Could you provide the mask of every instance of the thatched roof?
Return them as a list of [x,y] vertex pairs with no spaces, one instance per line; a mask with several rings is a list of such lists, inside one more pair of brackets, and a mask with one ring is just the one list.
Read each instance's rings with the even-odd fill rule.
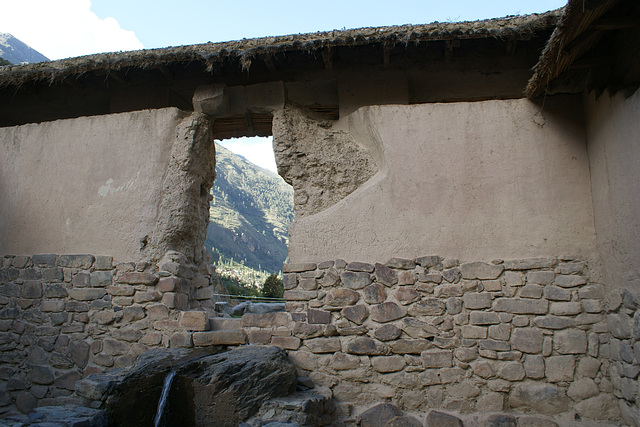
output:
[[[576,61],[590,56],[590,51],[605,37],[614,30],[629,28],[638,25],[638,19],[625,15],[625,11],[635,3],[630,1],[622,10],[615,9],[617,5],[625,6],[621,0],[569,0],[557,25],[534,70],[534,75],[530,80],[526,89],[526,95],[530,98],[534,98],[548,92],[551,83],[569,69],[577,67]],[[594,61],[593,57],[587,59]]]
[[232,59],[239,61],[243,69],[248,69],[253,58],[259,58],[289,51],[315,51],[344,46],[359,46],[373,44],[394,45],[447,40],[489,38],[497,38],[527,40],[542,30],[549,30],[554,27],[560,14],[560,10],[543,13],[470,22],[452,23],[435,23],[423,25],[409,25],[323,32],[273,37],[268,37],[227,42],[213,43],[125,52],[98,54],[55,61],[0,68],[0,86],[20,85],[30,81],[47,81],[53,83],[69,77],[91,72],[103,72],[116,71],[132,67],[143,68],[155,68],[177,62],[188,63],[196,61],[205,65],[208,71],[213,72],[215,65]]

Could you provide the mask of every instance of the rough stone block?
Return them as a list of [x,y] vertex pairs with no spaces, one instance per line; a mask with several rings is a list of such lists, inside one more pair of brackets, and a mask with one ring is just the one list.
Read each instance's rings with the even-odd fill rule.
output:
[[284,292],[283,298],[287,301],[308,301],[312,299],[317,298],[319,292],[315,291],[295,290],[289,290]]
[[552,284],[556,275],[553,271],[529,271],[526,276],[527,283],[531,284],[548,285]]
[[449,350],[428,350],[421,353],[422,363],[424,368],[448,368],[453,366],[453,352]]
[[432,342],[426,339],[397,339],[399,340],[392,341],[388,343],[392,353],[397,354],[421,354],[422,352],[433,348],[434,346]]
[[266,313],[262,314],[254,313],[245,313],[242,317],[241,323],[243,327],[251,327],[270,328],[275,327],[286,326],[290,323],[290,318],[288,312],[275,312],[273,313]]
[[187,284],[185,279],[173,276],[169,277],[163,277],[158,280],[157,285],[157,290],[161,292],[185,292],[188,288]]
[[434,288],[434,295],[440,298],[455,297],[459,297],[463,295],[463,291],[462,286],[458,284],[453,284],[445,283],[439,285]]
[[539,355],[526,355],[523,365],[527,377],[533,379],[540,379],[544,377],[545,371],[544,358]]
[[197,289],[196,288],[195,296],[197,300],[209,300],[214,299],[215,290],[214,286],[206,286],[208,287],[204,287]]
[[32,261],[35,266],[43,268],[48,267],[56,267],[57,255],[53,254],[36,254],[31,256]]
[[575,360],[573,356],[550,356],[545,359],[545,374],[548,382],[552,382],[573,381],[575,365]]
[[193,347],[193,342],[191,333],[186,332],[177,332],[172,334],[169,340],[169,347],[174,348],[189,348]]
[[194,346],[230,345],[242,345],[246,343],[246,336],[244,330],[219,330],[221,331],[193,332],[193,342]]
[[403,317],[407,314],[407,310],[403,307],[396,304],[392,302],[388,302],[380,304],[371,307],[370,312],[370,318],[374,321],[380,323],[386,323]]
[[445,300],[434,298],[424,298],[421,300],[416,302],[409,306],[409,314],[415,317],[426,316],[438,316],[444,314],[446,306]]
[[533,323],[537,326],[545,329],[549,329],[556,330],[563,329],[575,326],[575,321],[570,317],[547,315],[549,316],[537,317],[533,319]]
[[548,310],[548,302],[545,300],[535,300],[515,298],[500,298],[494,301],[494,311],[505,312],[516,314],[546,314]]
[[402,331],[394,325],[390,324],[387,324],[376,329],[374,333],[375,338],[381,341],[389,341],[394,340],[399,337]]
[[43,268],[41,271],[43,280],[50,283],[58,282],[62,282],[64,278],[63,269],[61,268]]
[[475,339],[483,339],[487,338],[487,327],[467,325],[461,327],[461,334],[462,338]]
[[90,274],[90,285],[93,287],[106,287],[112,285],[112,275],[111,271],[95,271]]
[[411,260],[398,258],[391,258],[386,264],[387,267],[404,270],[409,270],[415,268],[416,264],[415,260]]
[[554,284],[557,286],[564,288],[570,288],[583,285],[586,283],[586,279],[584,277],[575,275],[558,275],[555,277]]
[[301,289],[306,290],[316,290],[317,288],[317,283],[315,278],[301,278],[299,281],[298,285]]
[[540,299],[543,293],[543,287],[539,285],[533,284],[528,284],[521,288],[519,295],[521,298]]
[[[366,306],[362,305],[357,305],[353,306],[342,308],[341,314],[343,317],[359,325],[361,325],[368,316],[369,315],[369,311]],[[329,322],[325,322],[330,324],[330,315],[329,318]]]
[[314,338],[306,340],[304,343],[309,350],[313,353],[332,353],[337,352],[342,350],[342,346],[339,338],[332,337],[330,338]]
[[294,264],[284,264],[283,267],[283,273],[292,273],[309,271],[314,270],[318,267],[315,263],[296,263]]
[[356,337],[347,342],[345,346],[344,352],[346,353],[360,355],[370,355],[368,356],[388,354],[389,350],[386,345],[368,337]]
[[229,112],[229,96],[226,84],[209,84],[207,85],[201,85],[196,88],[192,100],[194,111],[202,112],[211,116],[216,117],[228,114]]
[[490,308],[492,301],[492,295],[487,293],[466,293],[463,297],[463,301],[465,309],[470,309],[474,310],[479,309]]
[[486,325],[497,324],[501,323],[497,313],[477,311],[472,311],[469,316],[469,323],[473,325]]
[[340,276],[343,285],[348,288],[356,290],[363,288],[371,283],[371,276],[368,272],[364,272],[344,271]]
[[296,350],[300,347],[301,343],[300,339],[296,337],[286,336],[274,336],[271,340],[271,344],[280,348],[288,350]]
[[554,315],[565,316],[574,316],[582,312],[582,304],[579,302],[551,302],[549,313]]
[[396,372],[402,370],[406,364],[404,356],[395,356],[380,356],[371,358],[371,362],[374,369],[378,372],[383,373]]
[[100,299],[106,295],[106,290],[98,288],[73,288],[67,290],[69,297],[75,300],[80,301],[88,301],[93,300]]
[[[163,294],[155,291],[136,291],[133,299],[134,303],[140,303],[157,301],[164,300]],[[177,295],[184,295],[182,294],[174,294]],[[186,308],[186,304],[185,306],[182,310]],[[165,296],[170,294],[166,293]],[[186,298],[186,295],[183,296]]]
[[496,340],[503,340],[505,341],[510,339],[511,331],[511,326],[508,324],[500,324],[496,325],[490,325],[488,331],[489,338]]
[[155,284],[159,279],[157,275],[151,273],[145,272],[124,272],[119,275],[117,279],[118,282],[127,284],[136,285],[142,285],[151,286]]
[[339,288],[332,291],[328,293],[325,299],[326,304],[333,307],[342,307],[350,305],[354,305],[359,299],[360,297],[359,293],[350,289]]
[[112,270],[113,268],[113,258],[110,256],[95,256],[95,261],[93,265],[94,270]]
[[557,263],[557,258],[551,258],[537,257],[539,258],[534,258],[511,260],[505,260],[503,264],[506,270],[527,270],[534,269],[553,268]]
[[84,254],[80,255],[60,255],[58,258],[58,266],[62,267],[66,267],[84,269],[89,269],[92,265],[95,259],[93,255],[87,255]]
[[402,286],[394,292],[394,296],[398,302],[399,302],[403,305],[409,304],[418,300],[421,296],[413,287],[407,286]]
[[567,330],[555,331],[553,339],[553,347],[556,352],[560,354],[582,354],[586,353],[587,347],[587,339],[585,331],[574,329],[565,329]]
[[425,427],[463,427],[463,423],[462,420],[455,416],[434,410],[431,410],[428,415],[425,422]]
[[490,280],[497,279],[504,270],[504,266],[500,265],[496,265],[479,262],[473,262],[471,263],[466,263],[461,265],[460,269],[463,279],[469,279]]
[[[187,295],[180,293],[171,293],[169,292],[162,294],[155,292],[151,293],[160,295],[162,304],[169,308],[174,308],[180,310],[186,310],[188,307],[188,299]],[[137,295],[142,292],[137,292],[136,297]]]
[[568,396],[575,401],[580,401],[597,395],[600,393],[597,385],[593,379],[589,378],[582,378],[573,382],[569,387],[567,391]]
[[562,288],[555,286],[545,286],[543,293],[544,297],[548,300],[553,301],[571,301],[571,290]]
[[187,311],[183,312],[180,320],[180,324],[185,330],[190,331],[205,331],[209,329],[209,321],[208,314],[203,311]]
[[31,299],[37,299],[42,298],[43,293],[43,289],[41,281],[35,280],[26,280],[22,285],[22,290],[21,294],[22,298]]
[[511,342],[513,349],[527,353],[535,354],[541,352],[543,347],[543,334],[539,329],[533,328],[515,328],[511,334]]

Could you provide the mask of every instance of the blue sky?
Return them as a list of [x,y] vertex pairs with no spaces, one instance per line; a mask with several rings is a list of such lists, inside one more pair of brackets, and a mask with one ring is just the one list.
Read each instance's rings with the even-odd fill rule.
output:
[[101,18],[114,17],[124,29],[132,29],[146,48],[198,43],[234,40],[244,38],[331,30],[335,29],[404,24],[419,24],[441,21],[474,20],[545,11],[563,6],[567,1],[551,0],[523,1],[494,0],[484,1],[457,0],[441,1],[372,0],[364,1],[336,0],[324,0],[316,2],[306,2],[286,0],[256,1],[247,0],[243,1],[196,0],[177,2],[173,0],[157,0],[153,2],[125,0],[93,0],[91,9]]
[[[521,1],[491,0],[487,1],[465,0],[434,1],[430,0],[370,0],[364,1],[342,0],[323,0],[316,2],[281,0],[259,1],[207,0],[0,0],[0,32],[10,33],[51,59],[56,59],[104,52],[225,41],[257,37],[364,27],[487,19],[503,16],[544,12],[564,6],[567,0],[525,0]],[[224,145],[264,168],[275,170],[270,138],[244,138],[239,140],[226,141]]]

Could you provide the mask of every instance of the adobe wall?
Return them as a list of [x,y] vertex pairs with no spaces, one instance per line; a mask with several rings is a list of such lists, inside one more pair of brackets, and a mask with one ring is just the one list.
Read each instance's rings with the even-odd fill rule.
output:
[[[198,210],[202,201],[208,211],[208,199],[200,194],[202,183],[211,187],[215,164],[212,137],[198,142],[199,133],[206,133],[208,122],[205,117],[171,108],[88,117],[4,128],[0,128],[0,219],[0,254],[67,253],[88,253],[107,254],[119,260],[137,261],[146,256],[158,258],[168,249],[177,249],[195,258],[193,247],[202,247],[204,240],[186,239],[191,248],[175,247],[153,236],[176,233],[172,211],[184,210],[182,221],[187,223],[202,222],[205,218]],[[200,158],[210,170],[200,171],[181,170],[181,165],[172,164],[191,157]],[[189,183],[189,177],[196,188],[190,193],[185,188]],[[148,246],[157,246],[160,250],[150,251]],[[175,194],[176,190],[184,195],[180,197]],[[178,203],[188,207],[179,209]]]
[[[569,254],[591,260],[595,252],[595,235],[590,187],[589,164],[580,110],[569,99],[547,100],[545,110],[525,99],[464,103],[370,106],[361,108],[336,123],[320,121],[290,106],[274,116],[274,148],[280,174],[295,187],[296,217],[290,229],[290,260],[295,263],[340,258],[384,262],[391,257],[414,258],[426,253],[439,253],[455,258],[487,261],[505,257],[528,257]],[[346,175],[353,176],[357,188],[347,188],[340,178]],[[550,114],[549,105],[565,111],[564,115]]]
[[614,96],[605,93],[597,98],[592,93],[586,97],[587,133],[591,174],[593,205],[597,235],[597,247],[602,259],[605,281],[612,287],[628,287],[640,291],[640,124],[640,90],[627,99],[621,92]]

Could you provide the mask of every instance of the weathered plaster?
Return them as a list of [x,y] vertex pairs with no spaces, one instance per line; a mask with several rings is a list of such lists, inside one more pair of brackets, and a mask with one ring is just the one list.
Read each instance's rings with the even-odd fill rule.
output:
[[294,209],[297,217],[302,217],[319,212],[336,203],[355,190],[375,174],[377,169],[373,158],[350,134],[341,130],[331,128],[331,122],[314,118],[300,108],[289,106],[276,112],[273,121],[273,145],[279,173],[294,189]]
[[86,253],[109,254],[120,260],[136,260],[141,258],[140,241],[154,230],[162,193],[162,185],[175,139],[176,127],[185,116],[184,112],[173,108],[88,117],[5,128],[0,128],[0,193],[2,197],[0,208],[0,254],[19,253]]
[[590,163],[593,204],[597,234],[597,243],[602,262],[605,281],[610,287],[629,287],[638,289],[640,285],[640,151],[640,90],[627,99],[621,94],[613,96],[604,94],[597,98],[592,94],[586,98],[587,118],[587,137]]
[[[363,144],[376,161],[380,171],[359,188],[332,206],[313,215],[297,216],[290,229],[290,261],[297,262],[336,258],[372,260],[384,262],[391,257],[413,258],[425,253],[442,253],[455,258],[489,260],[506,256],[523,257],[568,253],[591,257],[595,249],[595,236],[589,178],[589,165],[579,109],[567,100],[548,100],[544,115],[531,101],[521,99],[483,102],[364,107],[343,119],[331,129],[343,129],[354,135],[377,135],[380,146]],[[546,113],[547,108],[554,111],[564,110],[563,116]],[[327,184],[314,192],[331,191],[331,185]],[[279,128],[274,126],[274,138],[279,139]],[[297,198],[302,188],[294,186]],[[276,161],[281,163],[283,158],[276,153]],[[303,134],[306,124],[301,124]]]
[[192,261],[201,264],[204,256],[204,246],[209,219],[209,203],[212,197],[210,192],[215,176],[215,146],[213,138],[211,122],[204,113],[193,113],[179,124],[176,130],[177,134],[163,184],[162,195],[156,227],[151,238],[149,252],[150,257],[156,260],[169,250],[174,250],[184,254]]

